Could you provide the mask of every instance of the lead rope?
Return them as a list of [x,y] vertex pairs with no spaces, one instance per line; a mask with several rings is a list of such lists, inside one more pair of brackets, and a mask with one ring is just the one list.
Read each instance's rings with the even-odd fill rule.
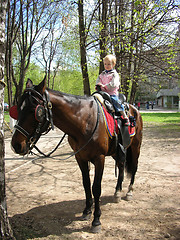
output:
[[[34,144],[34,148],[41,154],[45,157],[50,157],[50,155],[52,155],[57,149],[60,145],[64,139],[66,135],[66,134],[65,132],[63,136],[57,145],[50,153],[46,154],[45,154],[35,145]],[[35,153],[31,151],[31,153],[33,153],[34,155],[38,155],[36,154]]]

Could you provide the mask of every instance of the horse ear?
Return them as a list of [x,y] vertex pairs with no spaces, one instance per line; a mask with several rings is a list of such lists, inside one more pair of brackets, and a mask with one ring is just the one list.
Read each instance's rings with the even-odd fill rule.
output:
[[42,94],[45,92],[46,86],[46,74],[43,80],[36,88],[36,90]]
[[33,87],[33,83],[31,79],[28,78],[27,82],[26,83],[26,88],[32,88]]

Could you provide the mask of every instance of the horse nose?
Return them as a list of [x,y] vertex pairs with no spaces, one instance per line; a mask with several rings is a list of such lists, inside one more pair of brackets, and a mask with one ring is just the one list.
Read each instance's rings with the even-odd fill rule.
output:
[[21,149],[21,144],[20,143],[16,143],[13,147],[14,151],[18,154],[20,154],[22,150]]
[[21,143],[15,142],[17,143],[13,143],[13,140],[11,143],[12,149],[13,149],[15,153],[19,154],[24,155],[26,154],[26,150]]

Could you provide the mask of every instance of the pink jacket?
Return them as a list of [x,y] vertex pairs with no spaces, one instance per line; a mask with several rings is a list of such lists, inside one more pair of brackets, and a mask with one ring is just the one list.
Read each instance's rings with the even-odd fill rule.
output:
[[103,84],[104,85],[105,85],[104,89],[101,90],[105,91],[111,95],[118,95],[118,92],[120,84],[119,75],[115,69],[112,70],[108,72],[104,70],[99,76],[96,81],[96,84],[100,83],[99,82]]

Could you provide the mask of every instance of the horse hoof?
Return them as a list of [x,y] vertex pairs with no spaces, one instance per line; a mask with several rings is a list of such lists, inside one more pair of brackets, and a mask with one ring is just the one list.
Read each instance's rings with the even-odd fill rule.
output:
[[120,192],[115,192],[114,195],[114,201],[115,203],[119,203],[121,200]]
[[88,221],[91,217],[91,213],[87,214],[83,214],[80,218],[81,221]]
[[97,225],[99,226],[92,226],[91,231],[93,233],[100,233],[101,231],[101,225]]
[[131,201],[133,198],[132,193],[127,193],[126,196],[125,200],[127,201]]

